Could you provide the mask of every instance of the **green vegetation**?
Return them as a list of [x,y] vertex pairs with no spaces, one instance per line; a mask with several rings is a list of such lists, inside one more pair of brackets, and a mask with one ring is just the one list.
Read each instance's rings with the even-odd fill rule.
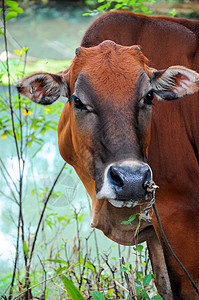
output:
[[[99,6],[95,9],[93,10],[89,10],[89,12],[84,14],[85,16],[89,15],[93,15],[110,10],[114,11],[115,10],[130,10],[136,12],[141,12],[146,14],[150,14],[151,12],[147,7],[145,4],[146,3],[142,0],[99,0],[97,1]],[[147,3],[148,4],[152,4],[156,2],[153,0],[148,0]]]

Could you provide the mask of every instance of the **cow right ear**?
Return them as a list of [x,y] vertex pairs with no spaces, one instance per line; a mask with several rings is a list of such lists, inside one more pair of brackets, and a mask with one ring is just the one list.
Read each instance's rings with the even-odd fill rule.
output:
[[68,89],[68,84],[64,75],[53,74],[47,73],[34,73],[36,74],[29,75],[20,81],[17,86],[18,92],[29,98],[31,100],[39,104],[46,105],[51,104],[57,100],[60,96],[68,97],[69,92],[68,94],[69,87]]
[[193,94],[199,90],[199,74],[196,72],[192,70],[182,66],[172,66],[165,70],[159,71],[152,71],[153,77],[151,80],[152,89],[153,89],[157,97],[161,99],[169,101],[176,100],[183,97],[187,95]]

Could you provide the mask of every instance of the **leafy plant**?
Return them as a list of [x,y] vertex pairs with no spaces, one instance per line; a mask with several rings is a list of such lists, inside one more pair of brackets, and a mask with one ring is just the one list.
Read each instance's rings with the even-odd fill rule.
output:
[[132,214],[126,222],[125,220],[120,223],[124,225],[129,225],[130,224],[135,220],[136,216],[136,214],[133,214],[133,216]]
[[95,300],[105,300],[105,298],[103,294],[101,292],[97,291],[93,291],[92,290],[91,295],[94,299]]
[[61,278],[68,293],[71,299],[72,300],[82,300],[85,299],[83,300],[87,299],[83,297],[83,296],[77,288],[72,282],[72,281],[67,278],[66,276],[62,275],[62,277]]
[[[151,14],[151,12],[146,5],[145,6],[146,1],[140,0],[99,0],[97,1],[100,5],[97,8],[93,10],[89,10],[88,13],[85,13],[84,16],[91,15],[96,15],[102,12],[108,11],[123,10],[130,10],[136,12],[140,12],[146,14]],[[153,0],[148,0],[147,3],[148,4],[152,4],[156,2]]]

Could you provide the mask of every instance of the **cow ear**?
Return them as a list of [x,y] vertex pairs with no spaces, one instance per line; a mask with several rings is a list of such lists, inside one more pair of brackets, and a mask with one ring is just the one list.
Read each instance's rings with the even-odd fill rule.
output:
[[31,100],[39,104],[41,104],[46,105],[51,104],[57,100],[60,96],[63,96],[67,97],[68,95],[68,84],[67,84],[65,76],[61,75],[46,73],[35,73],[24,78],[17,86],[18,92],[29,98]]
[[199,74],[196,72],[187,68],[180,66],[172,66],[165,70],[161,71],[154,71],[153,73],[153,77],[151,81],[153,91],[156,93],[157,97],[168,101],[178,99],[190,94],[192,94],[197,91],[199,90]]

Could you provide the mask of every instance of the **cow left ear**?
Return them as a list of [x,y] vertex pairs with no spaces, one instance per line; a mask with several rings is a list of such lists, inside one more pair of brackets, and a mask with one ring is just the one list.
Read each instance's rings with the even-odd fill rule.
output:
[[18,92],[29,98],[31,100],[39,104],[46,105],[51,104],[57,100],[60,96],[64,96],[67,97],[68,95],[68,84],[67,84],[65,76],[61,75],[46,73],[34,73],[36,74],[29,75],[23,79],[22,80],[17,86]]
[[187,68],[180,66],[172,66],[165,70],[161,71],[152,71],[152,77],[151,81],[152,89],[157,96],[157,97],[168,101],[172,100],[176,100],[185,96],[191,94],[198,91],[199,89],[199,74],[196,72]]

